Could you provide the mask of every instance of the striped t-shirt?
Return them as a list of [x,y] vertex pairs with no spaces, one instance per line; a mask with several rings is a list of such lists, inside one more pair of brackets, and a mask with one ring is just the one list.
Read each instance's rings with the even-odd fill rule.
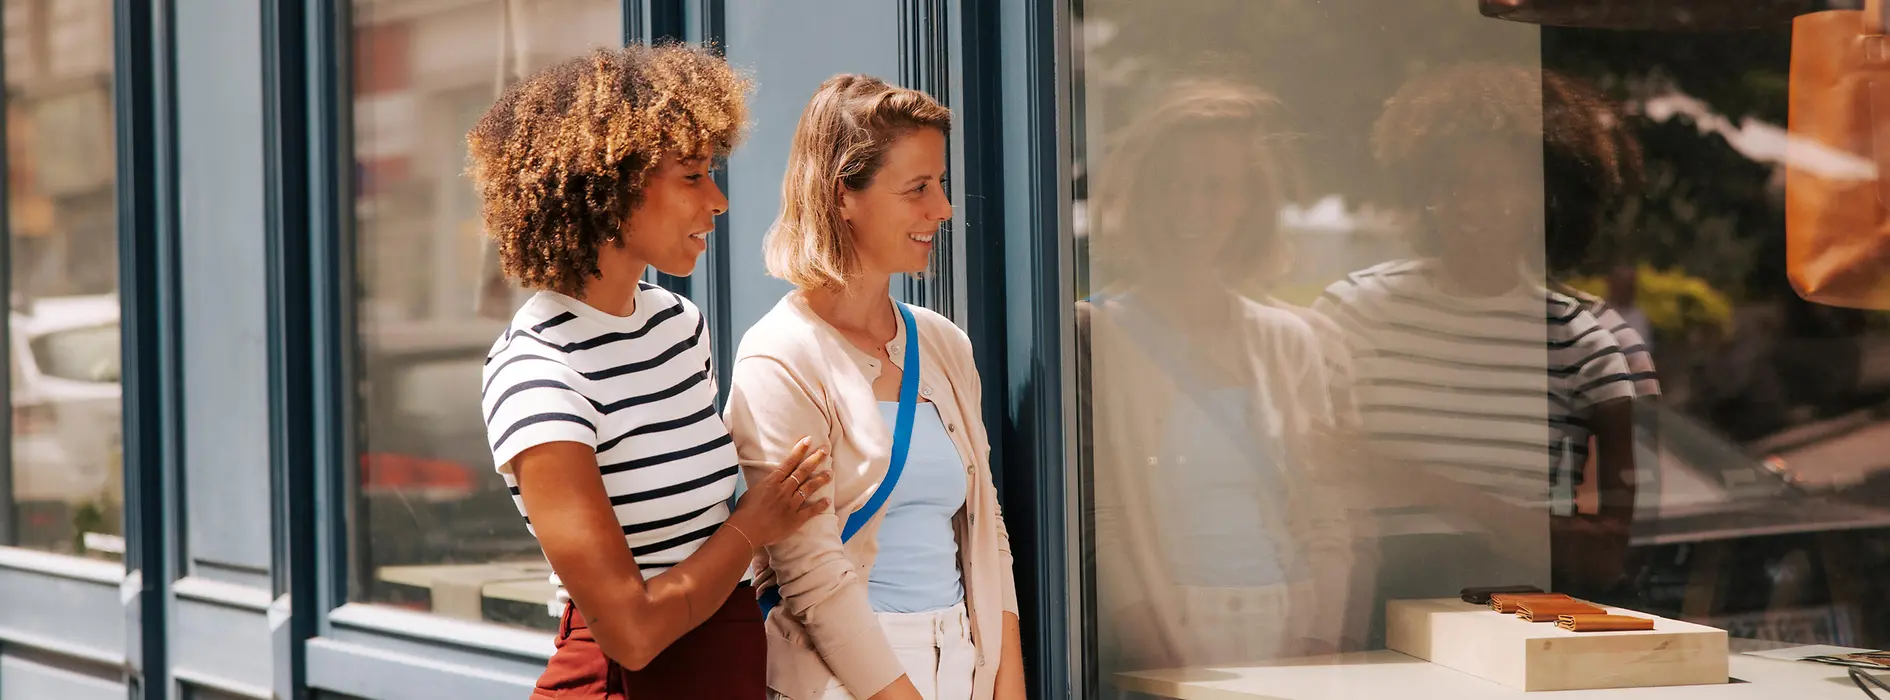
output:
[[1586,461],[1592,407],[1603,402],[1635,395],[1630,372],[1615,337],[1574,299],[1534,285],[1495,297],[1469,297],[1445,293],[1436,285],[1434,263],[1400,260],[1352,274],[1328,288],[1317,306],[1337,325],[1349,348],[1351,379],[1360,423],[1374,451],[1517,505],[1567,509],[1573,481],[1565,476]]
[[728,504],[739,478],[732,439],[714,404],[717,395],[704,317],[690,302],[657,286],[642,284],[631,316],[606,314],[566,295],[539,291],[521,308],[487,357],[481,403],[496,464],[529,528],[531,523],[509,462],[526,448],[565,440],[595,448],[600,476],[628,544],[647,579],[686,559],[729,517]]

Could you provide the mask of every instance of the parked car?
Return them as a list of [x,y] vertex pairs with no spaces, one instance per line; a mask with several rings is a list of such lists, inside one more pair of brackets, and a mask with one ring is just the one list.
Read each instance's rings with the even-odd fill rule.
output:
[[19,527],[19,544],[65,551],[78,551],[85,531],[118,535],[123,490],[122,461],[120,304],[116,294],[43,298],[16,302],[10,314],[10,340],[12,407],[12,486]]

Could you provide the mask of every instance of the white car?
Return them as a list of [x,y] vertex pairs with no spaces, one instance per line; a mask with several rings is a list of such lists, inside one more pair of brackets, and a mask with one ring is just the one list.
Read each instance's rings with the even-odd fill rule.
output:
[[121,340],[120,305],[117,295],[47,297],[16,304],[10,315],[11,386],[13,402],[13,497],[20,510],[20,537],[34,544],[70,543],[86,505],[97,506],[97,516],[116,521],[122,497]]

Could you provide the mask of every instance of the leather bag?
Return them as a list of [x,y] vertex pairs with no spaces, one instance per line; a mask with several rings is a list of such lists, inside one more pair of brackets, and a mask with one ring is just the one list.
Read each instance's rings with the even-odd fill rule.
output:
[[1890,67],[1890,39],[1884,35],[1890,0],[1867,0],[1865,9],[1828,11],[1804,15],[1795,20],[1790,71],[1786,190],[1787,270],[1793,288],[1806,300],[1827,305],[1865,309],[1890,309],[1890,172]]

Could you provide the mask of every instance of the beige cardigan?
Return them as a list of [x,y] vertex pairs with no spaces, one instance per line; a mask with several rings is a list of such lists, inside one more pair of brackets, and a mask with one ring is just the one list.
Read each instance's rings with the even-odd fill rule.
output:
[[[844,516],[862,508],[887,471],[892,439],[871,386],[880,371],[878,360],[857,349],[810,309],[798,293],[791,293],[745,334],[738,351],[726,416],[747,479],[758,479],[773,469],[804,435],[832,454],[833,483],[819,494],[833,498],[833,512],[817,516],[793,536],[767,549],[764,563],[758,562],[757,589],[778,584],[784,600],[767,621],[770,688],[793,700],[814,699],[834,677],[858,698],[874,695],[905,674],[868,602],[867,581],[877,550],[876,537],[883,511],[842,546],[839,535]],[[1002,613],[1018,611],[1009,544],[989,466],[989,446],[979,407],[981,387],[967,336],[946,318],[914,306],[920,339],[922,398],[933,401],[967,469],[967,504],[955,520],[964,588],[978,654],[974,698],[991,699],[1001,655]],[[886,350],[895,363],[903,362],[904,323]]]
[[[1172,363],[1151,355],[1145,329],[1122,321],[1135,312],[1117,301],[1078,303],[1078,353],[1088,353],[1089,363],[1079,366],[1079,421],[1091,427],[1082,446],[1093,465],[1096,591],[1105,669],[1128,670],[1270,660],[1218,657],[1232,650],[1211,648],[1220,635],[1183,615],[1185,595],[1163,555],[1172,541],[1148,494],[1150,480],[1175,467],[1160,460],[1166,418],[1175,402],[1186,400]],[[1242,422],[1253,432],[1286,445],[1293,458],[1281,463],[1284,513],[1270,513],[1268,534],[1277,538],[1286,569],[1300,574],[1285,587],[1278,630],[1263,630],[1287,639],[1315,639],[1339,645],[1358,599],[1351,595],[1352,533],[1340,466],[1322,458],[1316,434],[1334,421],[1326,376],[1314,329],[1292,312],[1242,298],[1232,300],[1225,339],[1240,351],[1254,384],[1245,389],[1257,407]]]

